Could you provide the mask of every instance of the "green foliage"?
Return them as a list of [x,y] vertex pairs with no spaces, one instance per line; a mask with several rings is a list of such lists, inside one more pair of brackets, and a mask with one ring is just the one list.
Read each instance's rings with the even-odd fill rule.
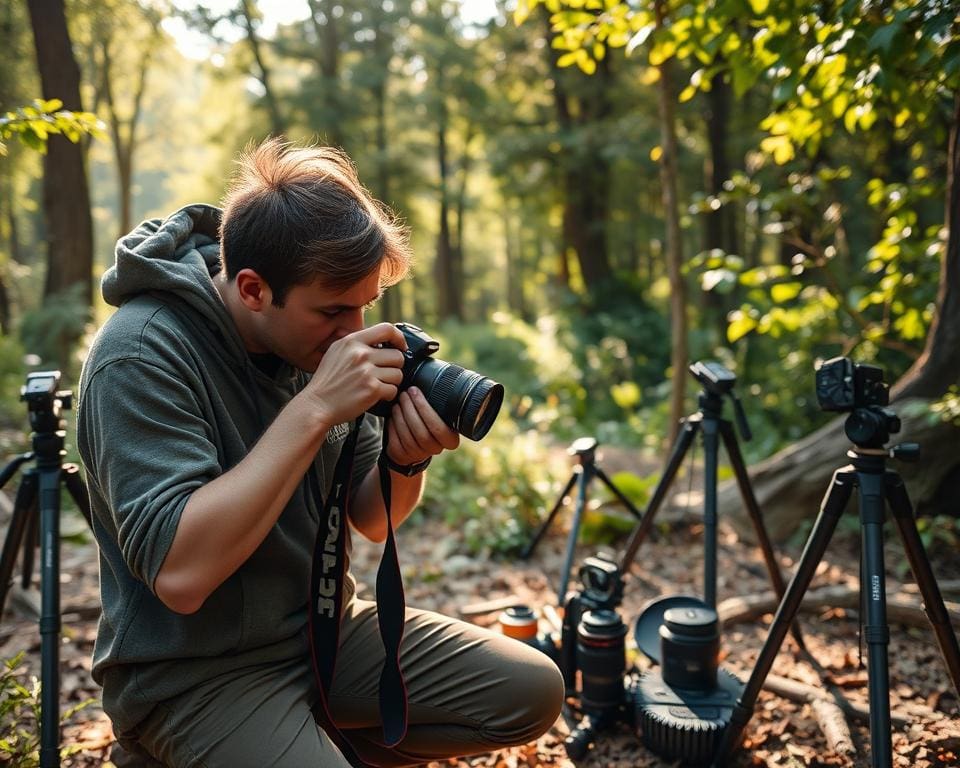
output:
[[[0,762],[12,768],[34,768],[39,765],[39,734],[37,726],[41,722],[40,682],[35,676],[27,686],[23,681],[24,674],[19,668],[25,655],[21,652],[11,659],[3,659],[3,670],[0,674]],[[96,702],[88,699],[66,710],[61,716],[62,723],[84,708]],[[60,749],[60,758],[64,759],[80,750],[80,746],[70,746]]]
[[75,144],[85,135],[103,136],[103,125],[96,115],[86,112],[76,112],[62,109],[63,103],[58,99],[44,100],[36,98],[31,106],[24,106],[5,113],[0,119],[0,156],[7,155],[7,148],[4,140],[15,137],[24,145],[42,154],[46,153],[47,141],[50,135],[63,135]]
[[494,314],[489,325],[445,324],[438,335],[442,342],[438,356],[501,382],[505,388],[505,406],[521,426],[549,432],[557,439],[566,440],[599,430],[602,441],[634,443],[641,441],[641,423],[646,409],[660,402],[668,352],[661,343],[667,332],[663,318],[641,298],[639,291],[621,284],[602,290],[603,304],[565,294],[553,312],[541,315],[533,325],[502,311]]
[[[18,339],[12,336],[0,336],[0,425],[15,427],[25,426],[27,421],[26,408],[20,401],[20,388],[25,380],[27,369],[24,360],[25,356],[23,348]],[[7,446],[0,443],[0,450],[5,450]]]
[[[605,486],[597,485],[600,492],[596,500],[590,504],[584,512],[581,528],[581,538],[584,543],[596,545],[612,545],[625,539],[636,526],[637,520]],[[610,479],[619,491],[642,513],[652,491],[662,476],[658,473],[642,477],[632,472],[616,472]]]
[[956,385],[951,385],[948,391],[943,398],[936,402],[932,403],[930,409],[935,418],[948,422],[960,427],[960,388]]
[[515,555],[528,540],[538,522],[550,491],[556,486],[555,475],[544,457],[549,453],[546,442],[534,431],[518,432],[516,424],[502,412],[491,432],[479,443],[463,440],[458,450],[442,454],[433,461],[421,508],[427,516],[437,515],[462,532],[464,547],[468,552],[507,556]]
[[91,310],[85,298],[85,286],[79,282],[57,296],[52,297],[40,307],[25,313],[20,328],[23,345],[29,353],[37,355],[47,365],[54,364],[68,375],[77,365],[71,354],[73,340],[82,337],[90,318]]

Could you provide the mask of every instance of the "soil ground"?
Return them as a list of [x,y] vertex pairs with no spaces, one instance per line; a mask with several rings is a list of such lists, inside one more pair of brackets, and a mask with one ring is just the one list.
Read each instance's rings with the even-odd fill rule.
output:
[[[542,610],[556,605],[556,591],[568,537],[569,515],[562,515],[528,561],[497,561],[463,554],[460,532],[434,520],[414,519],[397,532],[408,604],[454,615],[475,604],[510,597]],[[927,768],[960,765],[960,704],[928,626],[890,625],[889,665],[891,710],[906,714],[906,722],[893,729],[894,765]],[[74,753],[62,761],[66,768],[112,767],[113,737],[109,721],[97,704],[99,692],[89,673],[99,607],[95,545],[70,538],[63,546],[61,577],[63,614],[62,707],[93,701],[65,722],[64,742]],[[668,594],[702,594],[703,524],[697,511],[700,498],[694,490],[688,497],[677,492],[659,513],[653,535],[641,545],[631,565],[620,612],[631,628],[646,601]],[[732,766],[869,766],[870,734],[866,724],[849,720],[855,754],[838,755],[829,748],[812,706],[762,691]],[[858,611],[848,608],[824,608],[800,614],[806,643],[820,670],[797,654],[793,640],[786,639],[771,672],[818,688],[832,682],[849,701],[868,706],[865,642],[860,641]],[[718,534],[717,600],[770,592],[770,581],[760,552],[722,520]],[[40,642],[33,607],[37,601],[36,582],[29,591],[12,590],[0,628],[0,659],[26,653],[16,673],[24,679],[39,672]],[[572,766],[562,742],[576,722],[573,707],[535,744],[430,766],[513,768],[520,766]],[[625,724],[603,733],[579,765],[590,768],[664,766],[673,764],[652,754]],[[764,642],[771,615],[726,625],[722,638],[722,666],[746,680]],[[810,588],[845,584],[858,591],[858,536],[855,523],[836,534]],[[919,604],[894,525],[885,526],[888,600],[904,598]],[[947,601],[956,600],[960,563],[954,550],[934,547],[928,554]],[[356,545],[353,564],[364,596],[370,596],[380,549],[372,545]],[[788,579],[800,554],[801,543],[778,548],[783,573]],[[498,609],[470,616],[467,620],[496,629]],[[628,639],[631,659],[642,668],[649,665]],[[597,548],[578,544],[575,564]],[[65,530],[82,528],[80,520],[66,519]],[[0,516],[0,530],[6,530],[6,520]]]

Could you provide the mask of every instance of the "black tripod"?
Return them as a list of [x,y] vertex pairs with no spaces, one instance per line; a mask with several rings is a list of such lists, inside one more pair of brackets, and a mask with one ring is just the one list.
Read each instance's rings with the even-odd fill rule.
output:
[[60,482],[65,484],[71,496],[89,524],[91,519],[87,494],[76,465],[63,463],[65,434],[60,410],[71,408],[72,393],[57,391],[60,371],[29,373],[26,384],[21,390],[21,400],[27,401],[31,426],[33,451],[14,458],[0,473],[1,489],[24,463],[35,459],[36,465],[24,472],[15,500],[13,512],[0,560],[0,615],[4,608],[19,548],[23,548],[23,587],[29,586],[32,574],[35,546],[40,548],[41,613],[39,623],[41,639],[41,687],[40,768],[53,768],[60,765],[59,745],[60,737],[60,685],[59,652],[61,622],[59,582],[59,548]]
[[[716,608],[717,545],[717,480],[719,445],[722,440],[733,468],[742,499],[752,521],[773,587],[778,597],[783,597],[785,586],[749,478],[732,423],[722,417],[724,394],[732,400],[739,430],[748,441],[752,437],[742,406],[733,389],[736,379],[733,373],[717,362],[695,362],[689,368],[690,373],[704,386],[699,396],[699,411],[683,419],[683,428],[677,438],[664,473],[636,530],[632,533],[621,562],[621,572],[627,573],[638,549],[650,531],[655,515],[665,498],[668,489],[698,433],[702,430],[704,445],[704,601],[710,608]],[[802,648],[803,642],[799,626],[795,624],[793,635]]]
[[611,481],[601,468],[596,465],[595,455],[598,443],[596,439],[589,437],[583,437],[574,441],[568,449],[569,454],[577,457],[578,463],[551,511],[521,554],[522,559],[528,559],[552,522],[575,483],[579,486],[574,511],[574,517],[569,535],[564,564],[557,593],[559,606],[565,604],[570,571],[575,552],[575,547],[585,507],[588,487],[594,476],[598,477],[622,504],[639,520],[641,516],[636,508]]
[[[743,731],[752,714],[759,692],[774,661],[789,625],[796,615],[803,597],[854,489],[858,489],[862,555],[861,570],[861,604],[866,603],[864,633],[868,650],[868,685],[872,763],[875,768],[888,768],[892,765],[887,644],[890,638],[887,624],[883,546],[884,500],[888,502],[897,524],[910,566],[922,595],[923,603],[955,688],[960,694],[960,648],[917,529],[908,495],[899,474],[885,467],[886,457],[912,458],[918,454],[916,444],[905,444],[889,450],[882,447],[891,432],[899,431],[899,421],[887,409],[871,408],[856,409],[848,419],[846,432],[855,442],[855,448],[847,453],[853,462],[835,472],[791,583],[782,599],[755,667],[738,701],[720,745],[714,765],[723,766],[739,743]],[[853,435],[864,435],[872,426],[883,437],[858,444]]]

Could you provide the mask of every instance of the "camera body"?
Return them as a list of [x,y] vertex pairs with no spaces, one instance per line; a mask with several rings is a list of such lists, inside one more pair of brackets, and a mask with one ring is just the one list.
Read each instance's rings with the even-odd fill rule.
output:
[[836,357],[822,363],[816,372],[816,394],[821,409],[825,411],[847,412],[859,408],[885,406],[889,404],[889,387],[884,381],[884,370],[876,366],[855,363],[846,357]]
[[885,407],[889,402],[889,387],[884,381],[884,371],[881,367],[855,363],[846,357],[836,357],[822,363],[816,371],[816,391],[818,402],[823,411],[850,412],[845,424],[845,434],[857,446],[874,449],[881,448],[891,435],[900,431],[901,421],[893,411]]
[[[401,322],[395,325],[403,334],[407,347],[402,368],[403,378],[397,393],[415,385],[421,390],[429,403],[450,428],[477,442],[486,435],[498,415],[503,400],[504,390],[502,385],[485,376],[433,357],[440,347],[439,342],[414,324]],[[371,414],[383,417],[388,416],[395,401],[381,401],[368,410]]]

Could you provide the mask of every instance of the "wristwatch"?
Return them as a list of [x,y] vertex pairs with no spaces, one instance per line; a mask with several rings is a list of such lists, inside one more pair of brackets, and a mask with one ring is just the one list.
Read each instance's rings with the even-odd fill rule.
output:
[[386,466],[392,471],[407,477],[412,477],[424,471],[429,465],[433,456],[428,457],[422,461],[407,465],[402,465],[395,462],[391,459],[389,455],[384,453]]

